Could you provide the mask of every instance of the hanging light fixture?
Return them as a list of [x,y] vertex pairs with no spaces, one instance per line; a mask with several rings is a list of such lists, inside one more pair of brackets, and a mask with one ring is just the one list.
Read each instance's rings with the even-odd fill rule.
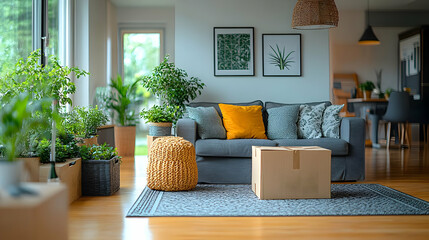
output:
[[336,27],[338,26],[339,17],[337,8],[334,0],[298,0],[294,8],[293,13],[292,24],[292,28],[296,29],[305,30],[324,29]]
[[367,11],[367,27],[360,39],[358,43],[361,45],[379,45],[380,43],[379,39],[376,37],[374,33],[372,28],[369,23],[370,23],[369,18],[369,0],[367,2],[368,6]]

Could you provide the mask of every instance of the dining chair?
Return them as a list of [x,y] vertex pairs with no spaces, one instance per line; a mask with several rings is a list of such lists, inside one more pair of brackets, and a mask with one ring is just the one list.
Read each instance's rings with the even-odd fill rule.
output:
[[401,142],[401,146],[407,146],[404,143],[404,138],[409,145],[409,141],[407,131],[407,124],[409,119],[410,113],[410,96],[408,92],[392,92],[390,96],[386,112],[383,117],[383,121],[384,120],[388,122],[387,133],[387,150],[390,146],[390,142],[392,123],[397,123],[399,130]]
[[423,132],[424,136],[423,137],[424,143],[428,143],[429,131],[428,133],[429,117],[429,102],[427,101],[416,101],[412,100],[410,103],[410,112],[409,123],[415,123],[419,124],[423,128]]

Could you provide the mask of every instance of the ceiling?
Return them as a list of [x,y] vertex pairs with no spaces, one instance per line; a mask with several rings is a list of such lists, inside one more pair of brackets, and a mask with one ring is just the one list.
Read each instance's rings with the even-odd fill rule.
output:
[[[429,10],[429,0],[370,0],[370,10],[387,10],[391,11],[412,10]],[[115,5],[121,7],[168,7],[174,6],[177,0],[110,0]],[[367,7],[367,0],[335,0],[338,10],[365,10]],[[210,0],[215,1],[217,0]]]

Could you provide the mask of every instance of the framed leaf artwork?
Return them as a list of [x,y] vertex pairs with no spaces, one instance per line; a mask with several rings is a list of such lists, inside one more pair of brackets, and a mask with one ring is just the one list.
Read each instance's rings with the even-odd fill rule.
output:
[[254,27],[214,27],[214,76],[254,76],[255,74],[254,67],[255,69],[254,60]]
[[284,76],[302,76],[301,55],[301,34],[262,34],[262,41],[263,71],[263,76],[283,77]]

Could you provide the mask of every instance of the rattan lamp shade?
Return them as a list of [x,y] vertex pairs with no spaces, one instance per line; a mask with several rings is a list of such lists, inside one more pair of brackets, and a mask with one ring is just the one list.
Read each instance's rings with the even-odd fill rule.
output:
[[298,0],[294,8],[293,13],[292,24],[292,28],[305,30],[308,29],[325,29],[339,26],[338,25],[339,17],[337,8],[334,0]]

